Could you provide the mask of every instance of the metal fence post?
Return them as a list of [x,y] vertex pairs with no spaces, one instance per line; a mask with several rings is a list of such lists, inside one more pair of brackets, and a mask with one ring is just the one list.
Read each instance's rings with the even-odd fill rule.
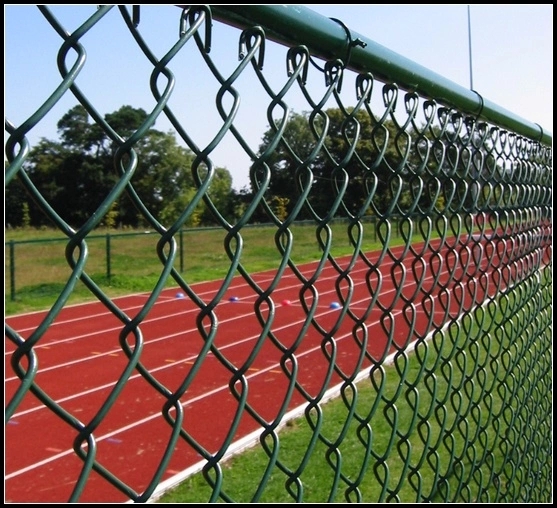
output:
[[182,273],[184,269],[183,249],[183,231],[184,230],[180,229],[179,235],[179,239],[180,259],[180,272]]
[[107,281],[110,285],[111,275],[111,250],[110,239],[110,235],[108,232],[106,235],[106,255],[107,277]]
[[15,243],[12,239],[9,243],[9,247],[10,269],[10,292],[11,300],[15,302]]

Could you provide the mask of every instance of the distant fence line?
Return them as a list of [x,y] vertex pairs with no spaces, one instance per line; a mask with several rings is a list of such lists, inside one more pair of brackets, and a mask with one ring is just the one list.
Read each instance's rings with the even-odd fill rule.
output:
[[[21,247],[52,243],[66,242],[67,238],[62,237],[58,238],[45,238],[30,240],[10,240],[5,243],[5,249],[8,253],[8,262],[7,273],[9,273],[9,292],[11,301],[15,301],[17,293],[17,274],[18,270],[17,253],[17,247]],[[146,230],[142,232],[107,232],[103,234],[94,234],[88,236],[88,242],[97,240],[98,241],[105,240],[104,258],[106,269],[105,274],[108,285],[111,279],[113,262],[113,254],[112,239],[123,238],[143,237],[150,234],[156,234],[156,231]],[[184,258],[184,235],[202,233],[205,231],[217,231],[221,228],[215,227],[182,228],[178,232],[178,268],[181,273],[185,270]],[[373,225],[373,231],[374,239],[377,240],[377,235],[376,226],[377,218],[373,216],[369,216],[365,221]],[[272,223],[264,224],[259,223],[244,226],[247,228],[270,227]],[[311,221],[299,221],[296,225],[311,225]],[[37,279],[36,283],[40,283],[41,273],[37,272]],[[395,236],[399,232],[396,226],[394,229]],[[396,217],[393,223],[398,224]],[[342,222],[343,219],[336,220]]]
[[[9,253],[10,294],[11,301],[16,300],[16,280],[17,264],[16,247],[20,246],[51,243],[66,242],[67,238],[44,238],[32,240],[11,240],[4,243]],[[106,276],[108,283],[111,277],[112,253],[112,247],[111,240],[117,238],[127,238],[149,234],[154,234],[156,231],[145,231],[141,233],[139,232],[113,233],[109,232],[104,234],[90,235],[88,241],[99,240],[105,240],[105,246]],[[185,230],[181,229],[178,234],[179,238],[180,265],[180,271],[184,270],[183,247],[183,235],[189,232],[193,232],[193,230]]]

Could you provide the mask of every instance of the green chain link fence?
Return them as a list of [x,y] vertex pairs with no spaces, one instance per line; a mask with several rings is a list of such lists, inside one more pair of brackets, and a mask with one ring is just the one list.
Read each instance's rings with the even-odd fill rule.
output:
[[[7,376],[14,374],[19,385],[7,391],[6,440],[25,397],[31,393],[74,435],[73,454],[81,465],[67,501],[80,501],[94,477],[135,503],[157,499],[189,475],[166,469],[181,445],[199,458],[189,473],[199,472],[208,496],[194,501],[269,501],[266,489],[278,476],[284,500],[311,501],[312,467],[329,470],[326,501],[550,502],[552,497],[552,293],[552,135],[498,107],[473,91],[465,90],[378,46],[341,23],[292,6],[211,6],[175,7],[177,41],[162,58],[157,58],[141,35],[140,7],[99,6],[70,34],[46,6],[37,7],[60,38],[59,67],[61,80],[48,99],[19,126],[6,119],[6,185],[18,179],[44,213],[66,237],[66,260],[72,272],[55,302],[33,330],[24,332],[6,321]],[[64,221],[26,170],[32,130],[67,94],[72,94],[114,145],[115,184],[92,216],[76,229]],[[51,325],[59,318],[78,282],[115,317],[126,362],[110,394],[89,421],[69,412],[41,380],[40,348]],[[79,87],[89,32],[103,29],[103,18],[117,11],[136,43],[138,52],[128,58],[146,58],[153,70],[148,80],[155,103],[144,124],[124,139],[103,117]],[[144,305],[130,318],[87,273],[88,242],[120,196],[126,193],[158,239],[155,261],[161,273]],[[159,466],[139,487],[119,476],[94,443],[105,416],[120,402],[133,374],[144,377],[146,389],[163,397],[157,416],[166,432],[148,437],[157,449]],[[162,222],[145,204],[134,186],[134,172],[141,155],[135,148],[158,118],[165,118],[195,156],[190,169],[198,189],[173,223]],[[169,280],[198,308],[192,323],[178,322],[177,327],[195,327],[202,347],[190,369],[168,389],[146,365],[142,351],[151,339],[145,325]],[[228,268],[214,297],[208,302],[188,281],[188,265],[177,270],[177,242],[181,229],[201,201],[211,211],[222,232]],[[195,144],[195,128],[185,129],[181,118],[192,114],[171,103],[172,86],[158,88],[163,74],[171,85],[173,59],[188,48],[197,51],[199,66],[209,70],[218,88],[214,100],[222,121],[214,138],[204,148]],[[184,408],[209,356],[228,372],[228,393],[236,403],[222,443],[211,451],[187,429]],[[209,190],[214,173],[213,151],[230,136],[250,159],[251,200],[239,216],[229,217],[213,203]],[[220,309],[226,304],[225,293],[239,275],[255,297],[251,310],[259,328],[249,356],[240,366],[229,361],[218,339]],[[280,258],[266,287],[243,265],[244,232],[258,210],[263,210],[274,229],[275,248]],[[251,447],[263,456],[260,474],[246,500],[236,491],[225,462],[236,452],[235,430],[248,415],[259,426]],[[286,387],[282,400],[267,401],[278,409],[270,421],[247,396],[253,383],[248,372],[267,346],[279,357],[274,372]],[[238,109],[241,100],[250,102],[250,92],[241,96],[235,86],[248,74],[266,95],[270,135],[259,151],[244,137]],[[289,272],[295,277],[303,319],[298,331],[286,341],[275,323],[279,283]],[[223,24],[235,26],[240,57],[229,74],[221,75],[210,48]],[[310,219],[319,247],[310,276],[293,258],[295,222]],[[291,93],[304,97],[312,145],[303,150],[287,137]],[[325,327],[317,313],[320,278],[331,269],[339,310],[334,324]],[[324,375],[318,389],[310,389],[302,372],[303,345],[316,336]],[[281,451],[295,400],[308,435],[305,449]],[[290,190],[287,214],[277,214],[270,191],[278,175],[286,172]],[[351,250],[348,258],[334,255],[331,223],[340,217]],[[330,433],[327,406],[332,393],[344,409],[338,429]],[[284,67],[283,83],[268,83],[264,70],[270,65]],[[7,469],[6,496],[11,501],[30,501],[10,494],[21,479]],[[284,61],[268,62],[272,41],[285,45]],[[353,361],[345,363],[341,356],[341,334],[350,338]],[[363,246],[371,228],[370,216],[378,246],[372,253]],[[220,414],[215,406],[200,416],[203,426]],[[359,457],[357,467],[346,471],[347,456]],[[341,158],[331,143],[341,138]],[[320,89],[308,85],[313,76],[319,77]],[[331,106],[341,117],[339,124],[333,121]],[[130,470],[139,456],[126,458]],[[190,67],[190,78],[194,81],[198,67]]]

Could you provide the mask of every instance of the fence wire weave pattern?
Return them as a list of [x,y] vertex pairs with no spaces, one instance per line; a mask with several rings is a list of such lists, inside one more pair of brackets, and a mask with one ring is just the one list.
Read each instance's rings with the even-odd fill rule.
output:
[[[322,61],[301,44],[283,48],[284,60],[275,62],[263,22],[234,32],[240,56],[225,74],[213,58],[221,26],[210,6],[166,7],[174,9],[176,41],[160,58],[140,32],[145,19],[138,6],[89,6],[88,17],[71,33],[46,5],[36,7],[60,39],[58,58],[59,84],[29,118],[17,125],[7,118],[5,187],[18,180],[47,218],[67,237],[65,252],[69,273],[57,298],[32,329],[5,320],[7,375],[18,382],[6,386],[6,500],[38,501],[42,493],[20,487],[29,474],[25,466],[9,470],[12,459],[15,463],[28,400],[38,401],[67,436],[73,466],[56,501],[109,501],[99,493],[105,487],[114,501],[146,502],[157,498],[188,471],[200,473],[208,501],[269,501],[269,485],[278,482],[282,489],[278,501],[315,502],[549,502],[552,495],[551,387],[552,383],[552,150],[550,144],[503,128],[481,114],[472,115],[367,72],[350,70],[350,50],[363,41],[348,39],[346,58]],[[79,225],[67,223],[26,166],[33,147],[28,137],[58,103],[72,96],[113,146],[114,186],[98,200],[97,210]],[[49,332],[63,318],[76,287],[84,285],[110,318],[119,369],[109,389],[84,414],[71,411],[42,369]],[[80,75],[87,67],[88,37],[110,17],[118,17],[135,42],[135,58],[148,62],[150,70],[141,85],[149,86],[153,101],[143,124],[124,134],[95,108],[95,103],[80,87]],[[123,195],[132,201],[145,224],[158,235],[153,261],[160,275],[149,294],[131,312],[88,272],[88,242]],[[193,155],[189,168],[196,189],[171,221],[156,215],[137,188],[137,169],[142,162],[141,142],[156,122],[164,120]],[[213,289],[206,293],[189,281],[188,262],[183,272],[177,268],[178,234],[203,205],[221,232],[226,271]],[[162,373],[150,356],[157,332],[148,324],[170,284],[196,312],[174,319],[173,334],[195,330],[195,353],[169,376]],[[196,65],[188,67],[188,81],[207,71],[215,87],[214,104],[220,120],[212,138],[201,144],[188,120],[194,114],[203,123],[205,111],[176,99],[174,65],[185,50],[196,54]],[[212,153],[230,140],[249,158],[250,200],[235,214],[222,208],[212,192],[217,166]],[[116,431],[116,413],[132,414],[125,397],[134,378],[143,381],[133,398],[158,401],[148,417],[158,429],[140,437],[146,452],[139,455],[133,439],[120,445],[123,465],[109,458],[105,437]],[[243,424],[250,428],[250,445],[264,456],[259,477],[248,494],[239,494],[227,473],[227,460],[237,450]],[[244,263],[246,232],[258,218],[272,225],[276,266],[264,276]],[[259,147],[247,136],[242,110],[254,93],[265,95],[267,132]],[[220,372],[227,401],[194,414],[187,409],[200,392],[218,389],[201,384],[211,370]],[[227,323],[228,296],[239,280],[245,285],[248,319],[245,325]],[[297,261],[297,225],[302,220],[313,229],[315,254],[311,261]],[[281,445],[293,418],[308,432],[305,448],[297,453]],[[327,497],[312,499],[312,475],[317,463],[327,471]],[[233,358],[223,338],[251,339],[248,351]],[[333,431],[326,406],[332,398],[341,403],[343,419]],[[207,429],[218,419],[225,427],[213,441],[193,424]],[[128,472],[151,460],[153,465],[139,480]],[[283,68],[281,83],[267,78],[268,67]],[[291,281],[295,296],[282,300],[284,281]],[[283,307],[294,313],[290,329],[281,318]],[[289,98],[295,96],[305,104],[296,116]],[[67,364],[67,379],[79,378],[81,371]],[[292,136],[293,117],[306,129]],[[345,255],[335,253],[338,241],[350,247]],[[357,457],[357,466],[346,466],[348,456]]]

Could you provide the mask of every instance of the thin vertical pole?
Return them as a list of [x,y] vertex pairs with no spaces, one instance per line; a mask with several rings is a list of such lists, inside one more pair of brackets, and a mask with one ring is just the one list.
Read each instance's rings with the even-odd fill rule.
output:
[[10,296],[12,301],[15,301],[15,248],[15,244],[12,239],[9,244],[10,271]]
[[179,240],[180,260],[180,272],[183,273],[184,267],[184,262],[183,243],[183,231],[184,230],[180,229],[179,236]]
[[106,269],[107,281],[109,285],[111,281],[111,248],[110,235],[108,232],[106,235]]
[[473,90],[473,81],[472,60],[472,46],[471,27],[470,6],[470,5],[467,6],[468,18],[468,28],[469,50],[469,63],[470,85],[470,90]]

